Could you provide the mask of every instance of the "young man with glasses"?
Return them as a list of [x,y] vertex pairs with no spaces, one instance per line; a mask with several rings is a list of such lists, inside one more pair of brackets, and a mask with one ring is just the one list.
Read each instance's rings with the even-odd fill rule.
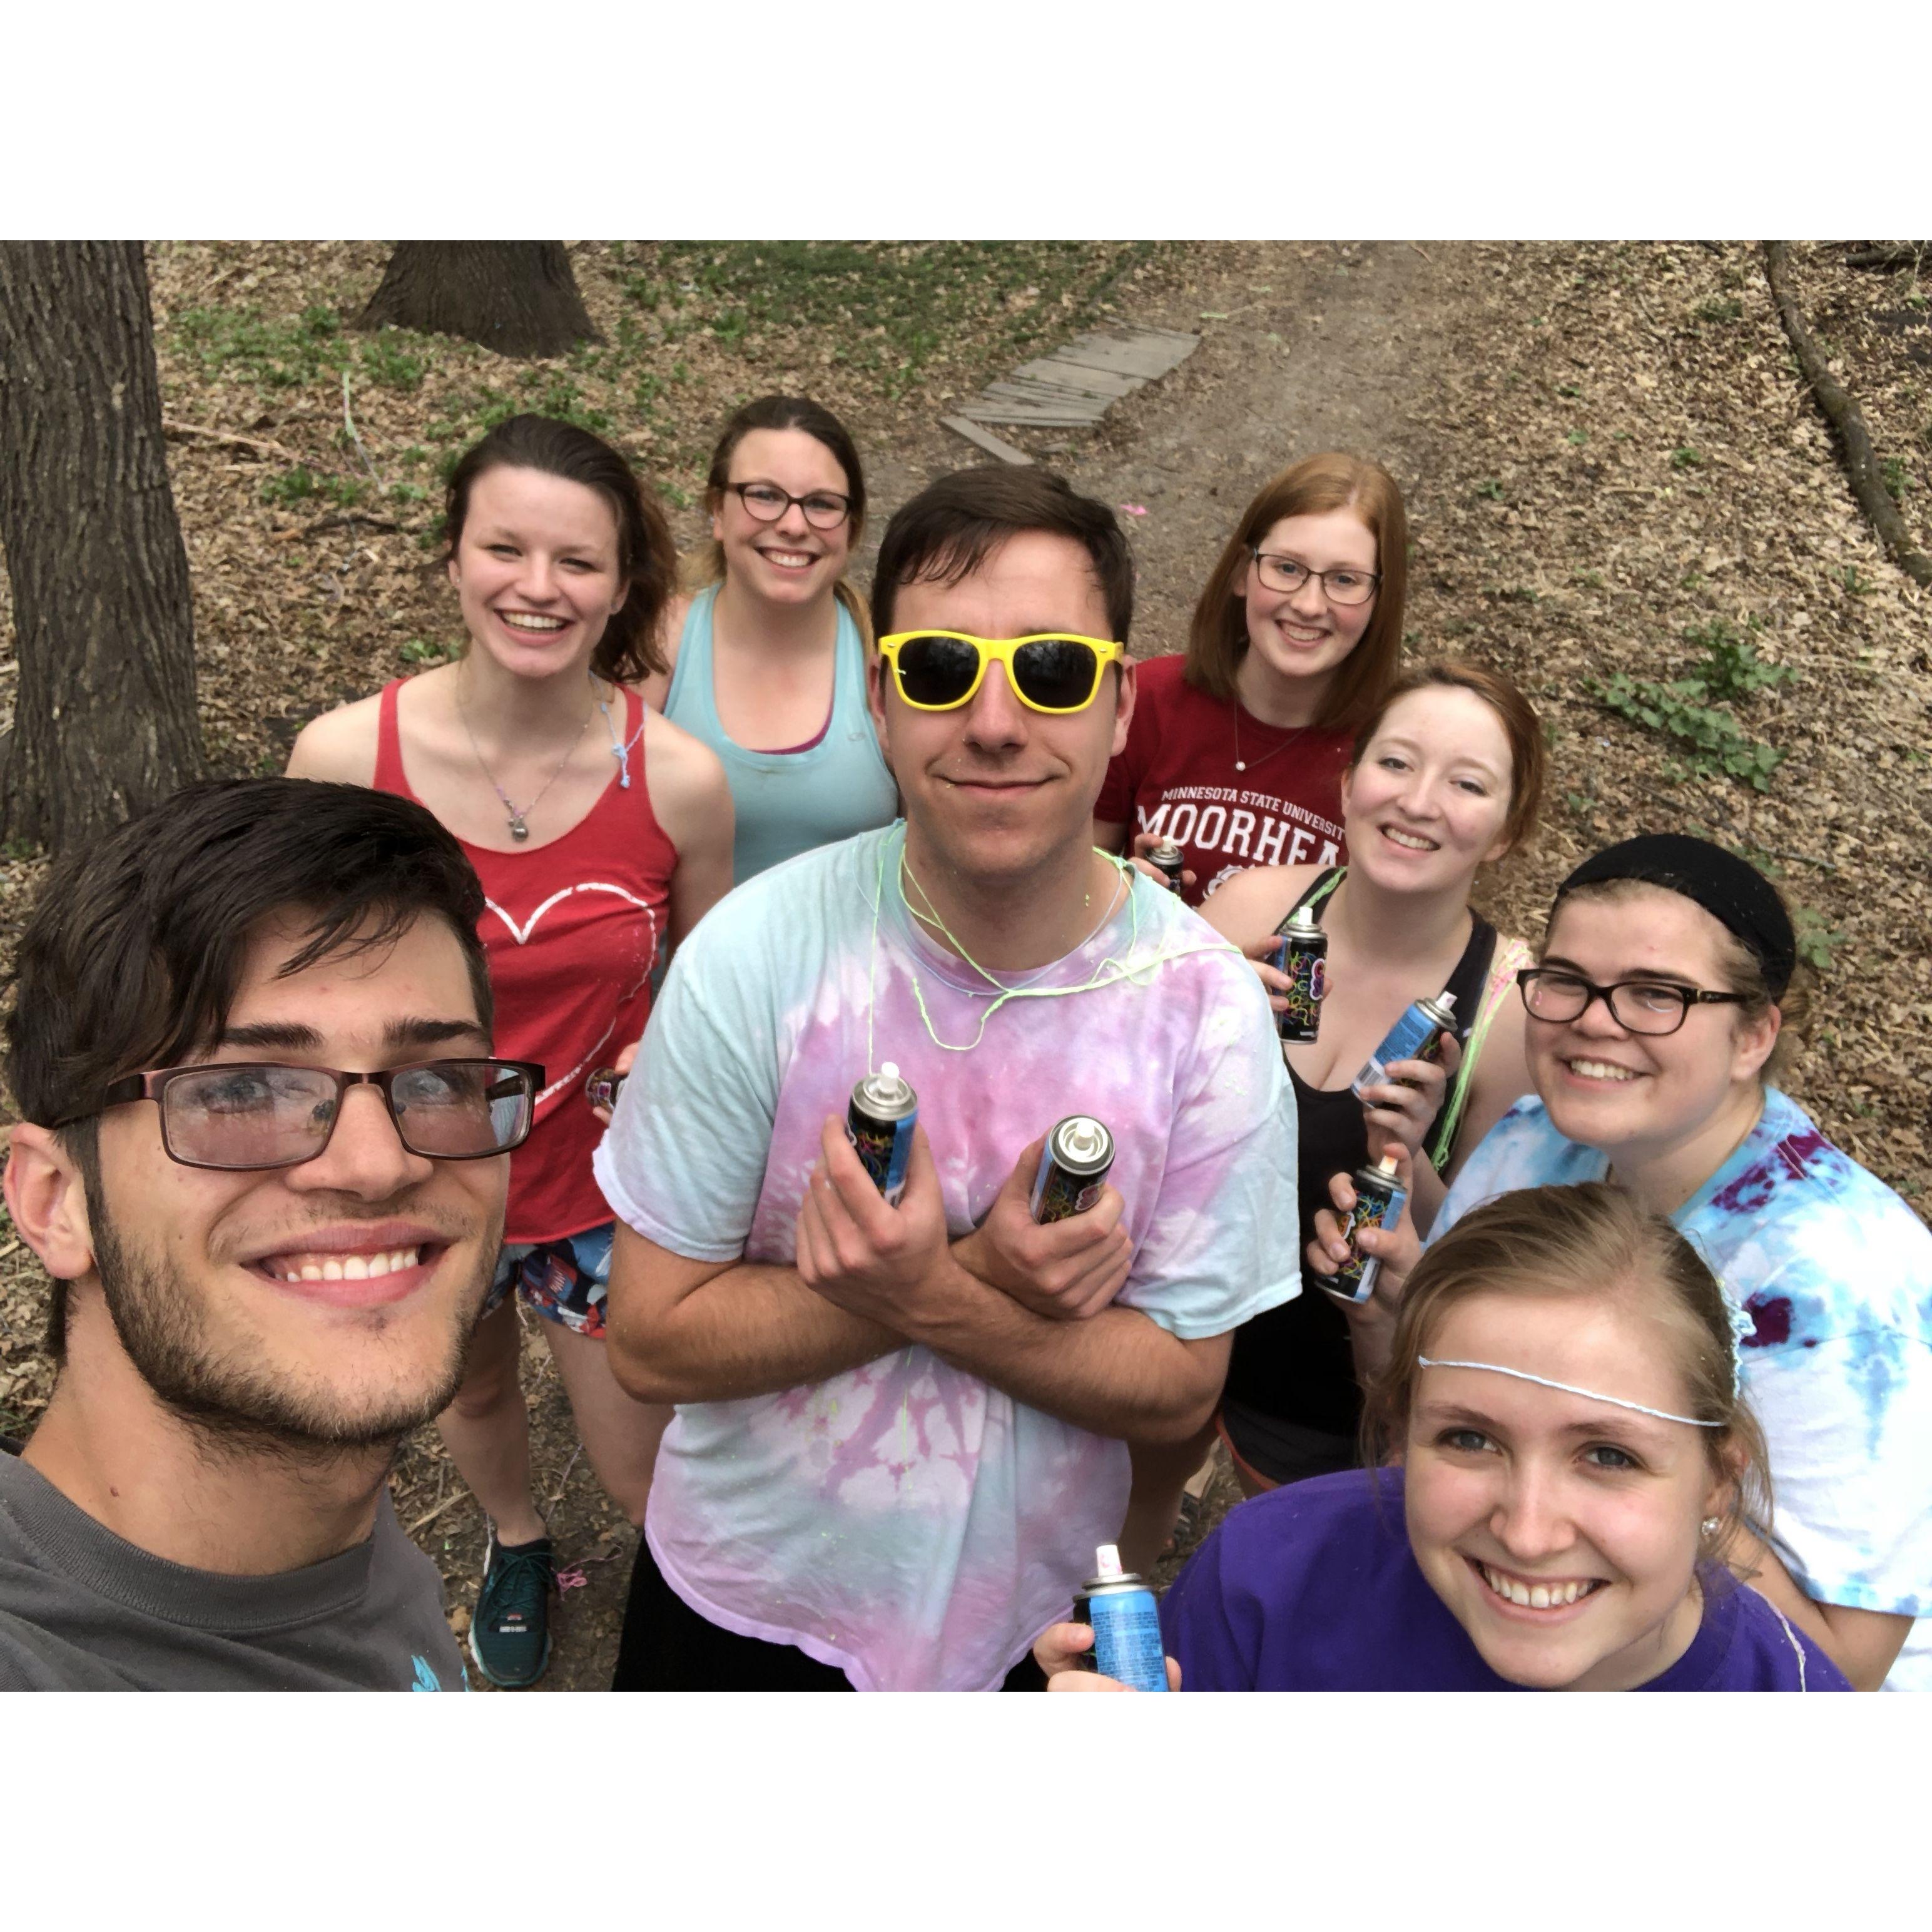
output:
[[435,1569],[398,1526],[386,1480],[402,1437],[442,1408],[454,1387],[500,1242],[510,1151],[526,1136],[542,1068],[492,1059],[490,989],[476,931],[482,891],[456,843],[420,806],[356,787],[268,778],[194,786],[58,872],[43,891],[20,943],[6,1076],[25,1120],[13,1129],[4,1194],[16,1228],[55,1278],[50,1345],[61,1366],[49,1407],[22,1451],[0,1454],[0,1688],[454,1689],[464,1682]]
[[[904,824],[808,854],[734,892],[688,943],[596,1162],[599,1180],[620,1217],[608,1329],[614,1368],[638,1397],[680,1405],[660,1455],[618,1664],[617,1688],[1022,1688],[1030,1646],[1119,1534],[1129,1490],[1126,1441],[1183,1442],[1210,1413],[1234,1326],[1295,1293],[1294,1126],[1270,1014],[1251,970],[1168,892],[1092,847],[1092,802],[1131,717],[1131,560],[1112,514],[1044,472],[988,469],[942,478],[896,515],[881,544],[872,598],[881,641],[872,708],[906,807]],[[1029,1208],[1045,1136],[1071,1114],[1096,1118],[1112,1136],[1114,1161],[1097,1203],[1067,1220],[1036,1226]],[[847,1108],[856,1084],[891,1065],[918,1096],[902,1197],[890,1206],[848,1140]]]

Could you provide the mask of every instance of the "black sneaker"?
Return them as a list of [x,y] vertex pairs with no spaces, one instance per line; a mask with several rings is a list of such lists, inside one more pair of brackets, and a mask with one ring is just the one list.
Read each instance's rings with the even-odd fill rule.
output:
[[478,1670],[491,1684],[503,1688],[526,1688],[541,1678],[550,1660],[549,1600],[556,1588],[553,1540],[547,1536],[517,1546],[500,1544],[493,1522],[489,1528],[484,1574],[470,1624],[469,1648]]

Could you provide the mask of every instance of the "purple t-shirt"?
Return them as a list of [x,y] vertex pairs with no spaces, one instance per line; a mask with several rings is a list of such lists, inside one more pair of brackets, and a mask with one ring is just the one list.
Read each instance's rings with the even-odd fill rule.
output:
[[[1293,1483],[1238,1506],[1191,1559],[1161,1604],[1165,1648],[1180,1664],[1184,1689],[1195,1690],[1513,1690],[1522,1688],[1493,1672],[1414,1562],[1404,1526],[1402,1472],[1385,1468],[1373,1478],[1354,1470]],[[1753,1588],[1719,1582],[1706,1590],[1702,1627],[1682,1658],[1642,1690],[1697,1691],[1850,1690],[1849,1684],[1830,1660]]]

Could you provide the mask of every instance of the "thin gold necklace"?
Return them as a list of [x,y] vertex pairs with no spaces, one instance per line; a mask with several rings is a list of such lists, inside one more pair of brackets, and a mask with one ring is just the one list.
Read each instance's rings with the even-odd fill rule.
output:
[[[1234,702],[1234,771],[1244,773],[1250,767],[1240,754],[1240,718],[1244,707],[1238,695]],[[1293,729],[1292,734],[1281,744],[1264,754],[1254,762],[1257,767],[1294,744],[1312,728],[1312,723]]]

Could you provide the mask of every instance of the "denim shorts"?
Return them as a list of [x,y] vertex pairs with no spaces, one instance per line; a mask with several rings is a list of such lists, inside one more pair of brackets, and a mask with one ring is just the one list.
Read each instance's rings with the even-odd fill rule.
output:
[[605,1300],[613,1249],[614,1222],[546,1244],[505,1244],[483,1313],[493,1313],[514,1290],[539,1317],[600,1340],[604,1336]]

